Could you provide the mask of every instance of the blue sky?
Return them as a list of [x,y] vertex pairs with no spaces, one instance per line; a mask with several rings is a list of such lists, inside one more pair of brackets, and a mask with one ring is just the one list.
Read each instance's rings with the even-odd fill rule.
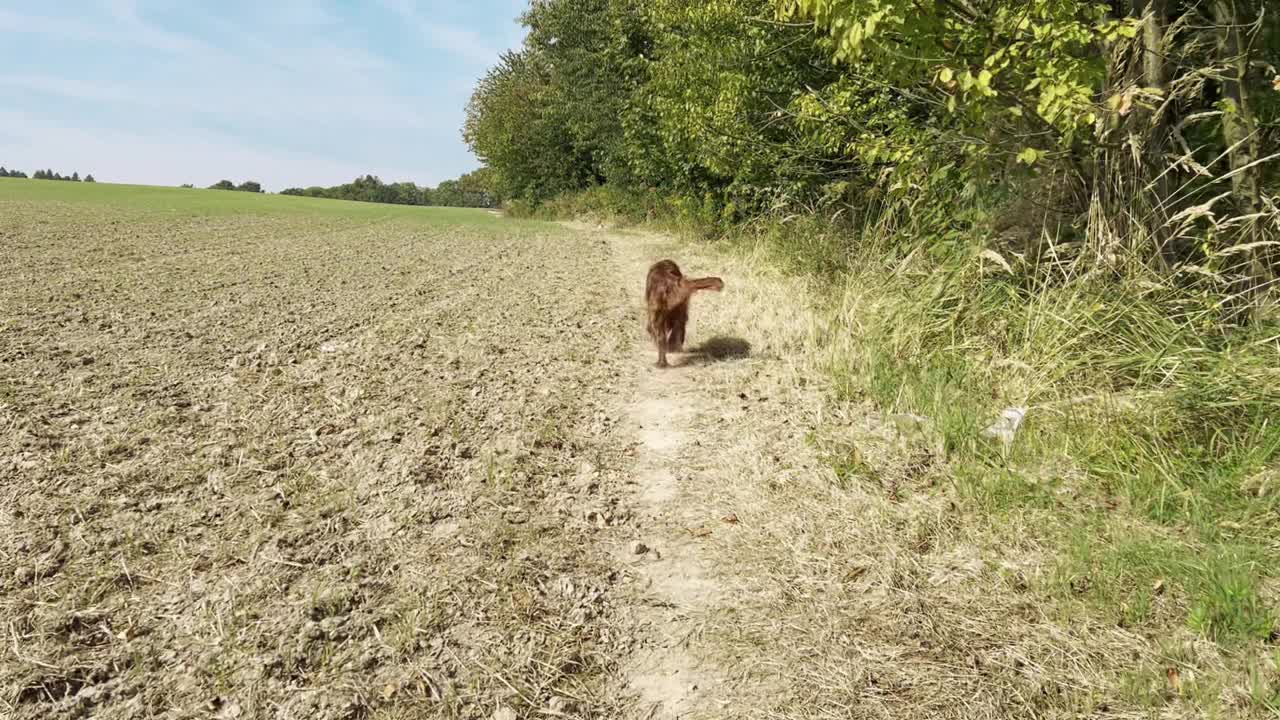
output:
[[196,2],[189,0],[119,0],[39,2],[0,0],[0,165],[30,172],[38,168],[94,174],[99,181],[173,185],[189,182],[203,187],[221,179],[261,181],[270,192],[293,186],[338,184],[370,172],[387,181],[410,180],[431,186],[479,166],[459,136],[464,107],[474,83],[505,49],[519,46],[523,33],[516,20],[528,0],[474,0],[463,2],[416,0],[311,1],[291,0]]

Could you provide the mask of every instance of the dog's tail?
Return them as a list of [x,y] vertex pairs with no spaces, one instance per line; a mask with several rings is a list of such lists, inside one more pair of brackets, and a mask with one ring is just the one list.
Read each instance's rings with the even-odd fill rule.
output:
[[723,291],[724,284],[721,278],[717,277],[705,277],[688,280],[687,283],[691,292],[700,290]]
[[674,288],[674,293],[668,297],[669,306],[675,306],[688,300],[696,291],[703,290],[719,291],[723,289],[724,283],[719,277],[705,277],[694,279],[682,279],[678,287]]

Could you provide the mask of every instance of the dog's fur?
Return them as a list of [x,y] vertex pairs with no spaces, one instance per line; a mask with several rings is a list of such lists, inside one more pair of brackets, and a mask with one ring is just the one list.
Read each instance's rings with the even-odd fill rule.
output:
[[647,330],[658,349],[657,368],[668,368],[667,352],[682,352],[685,337],[689,301],[694,292],[701,290],[721,291],[725,285],[719,277],[685,279],[676,263],[669,259],[657,262],[649,270],[646,284]]

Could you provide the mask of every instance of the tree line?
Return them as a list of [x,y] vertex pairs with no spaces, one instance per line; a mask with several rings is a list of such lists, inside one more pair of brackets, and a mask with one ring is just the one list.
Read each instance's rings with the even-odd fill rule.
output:
[[[76,170],[69,176],[65,176],[52,170],[37,170],[31,175],[31,179],[37,179],[67,181],[78,182],[96,182],[91,174],[87,175],[82,179]],[[16,169],[10,170],[0,165],[0,177],[19,178],[29,178],[26,173]]]
[[[212,185],[207,189],[220,190],[226,190],[247,192],[260,193],[264,192],[259,182],[250,180],[243,182],[238,185],[229,180],[223,179]],[[188,189],[192,185],[184,185]]]
[[492,173],[491,188],[497,196],[533,205],[590,188],[611,188],[643,205],[666,203],[714,224],[803,212],[836,219],[932,212],[941,235],[963,225],[974,237],[1019,236],[1006,249],[1038,258],[1050,250],[1117,271],[1128,264],[1169,272],[1179,266],[1210,272],[1217,293],[1246,297],[1276,282],[1280,135],[1280,13],[1263,13],[1263,0],[1117,0],[1104,4],[1074,0],[970,0],[846,2],[842,0],[549,0],[533,4],[521,18],[528,32],[522,48],[509,52],[478,82],[467,109],[463,137]]
[[305,188],[289,188],[280,192],[284,195],[288,195],[407,205],[469,207],[495,207],[499,199],[491,189],[491,172],[485,168],[463,175],[455,180],[444,181],[434,188],[419,186],[412,182],[402,182],[386,183],[376,176],[370,175],[356,178],[353,182],[331,187],[312,186]]

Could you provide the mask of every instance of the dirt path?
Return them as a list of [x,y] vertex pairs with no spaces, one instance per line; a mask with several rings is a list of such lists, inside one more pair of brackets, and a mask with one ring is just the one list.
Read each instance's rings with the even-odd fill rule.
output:
[[[636,616],[649,637],[625,670],[629,687],[638,693],[641,715],[656,718],[682,718],[714,697],[723,681],[716,668],[699,664],[687,648],[688,639],[697,632],[697,617],[715,610],[719,595],[717,584],[708,576],[708,559],[695,540],[704,520],[697,505],[690,505],[683,484],[703,479],[684,472],[687,458],[696,452],[697,438],[702,434],[705,415],[715,402],[700,388],[714,368],[704,362],[706,354],[688,353],[665,372],[653,367],[653,350],[643,336],[627,358],[641,376],[636,393],[625,406],[626,425],[638,439],[632,478],[633,490],[630,499],[637,509],[639,537],[617,553],[628,562],[649,602]],[[651,238],[616,236],[610,239],[618,261],[620,281],[641,314],[645,273],[662,247]]]
[[[771,513],[769,499],[759,496],[753,471],[742,472],[744,463],[763,469],[776,461],[801,466],[808,450],[796,442],[802,431],[788,425],[786,414],[795,398],[780,398],[771,406],[758,394],[759,382],[786,373],[788,344],[800,341],[810,331],[808,315],[799,302],[777,302],[777,287],[742,263],[714,253],[703,253],[648,232],[607,232],[632,319],[632,349],[627,355],[627,368],[639,377],[633,395],[620,401],[620,412],[634,445],[626,502],[635,508],[636,524],[614,553],[628,568],[639,600],[632,611],[642,641],[623,671],[626,690],[639,696],[635,715],[648,718],[724,717],[752,710],[743,700],[744,668],[740,656],[729,653],[706,632],[735,615],[735,569],[728,563],[721,543],[748,542],[751,534],[742,523]],[[728,285],[723,294],[707,293],[694,298],[687,351],[666,372],[654,368],[655,353],[641,329],[643,284],[649,264],[666,256],[677,260],[688,275],[721,275]],[[758,690],[768,689],[769,678],[754,677],[749,683]],[[761,429],[782,433],[767,440],[754,432]],[[735,462],[725,463],[723,453],[735,454]]]
[[[635,505],[637,521],[627,539],[653,549],[639,557],[623,546],[641,602],[632,607],[640,643],[622,672],[627,688],[639,696],[638,718],[987,718],[1056,716],[1061,712],[1125,716],[1099,669],[1140,647],[1135,637],[1121,628],[1045,616],[1029,589],[1043,571],[1037,550],[993,529],[984,517],[966,514],[943,490],[953,482],[929,435],[899,426],[857,399],[838,400],[821,366],[829,330],[808,304],[815,292],[758,257],[680,244],[643,232],[611,232],[607,235],[633,315],[627,370],[640,378],[620,410],[636,444],[625,501]],[[650,262],[672,256],[688,274],[723,276],[726,291],[696,297],[688,342],[695,351],[669,372],[657,371],[639,320],[644,274]]]

